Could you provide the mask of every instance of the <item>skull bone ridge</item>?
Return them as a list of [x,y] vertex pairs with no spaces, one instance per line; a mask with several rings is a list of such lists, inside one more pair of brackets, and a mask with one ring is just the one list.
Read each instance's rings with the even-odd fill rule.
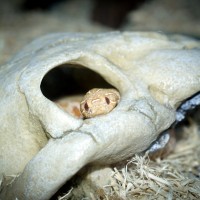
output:
[[[0,119],[0,174],[21,174],[10,187],[4,189],[3,194],[9,191],[10,199],[15,196],[27,199],[48,199],[61,186],[81,168],[88,163],[94,162],[99,163],[111,163],[123,160],[136,153],[144,151],[157,138],[160,133],[170,127],[174,121],[177,107],[187,98],[200,91],[200,59],[199,42],[188,38],[181,37],[178,41],[172,36],[150,32],[110,32],[112,33],[86,34],[58,33],[45,36],[34,41],[26,47],[5,65],[0,68],[0,79],[1,83],[0,94],[1,98],[0,105],[1,112]],[[41,83],[46,74],[53,69],[64,64],[80,65],[100,75],[108,83],[118,90],[121,96],[118,104],[110,113],[86,119],[76,118],[65,112],[56,104],[41,93]]]

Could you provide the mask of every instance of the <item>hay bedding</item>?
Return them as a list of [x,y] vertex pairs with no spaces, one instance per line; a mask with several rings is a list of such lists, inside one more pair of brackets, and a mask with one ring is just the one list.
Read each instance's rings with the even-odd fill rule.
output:
[[[83,199],[100,200],[121,200],[144,199],[172,200],[173,199],[179,200],[184,199],[191,200],[196,199],[200,199],[200,133],[196,122],[191,122],[190,126],[184,126],[179,133],[182,137],[178,141],[174,152],[165,159],[163,160],[158,159],[155,161],[150,160],[146,153],[144,156],[136,155],[122,167],[114,167],[112,176],[110,178],[110,184],[98,189],[95,194],[90,193],[90,197],[81,198]],[[58,197],[59,200],[78,199],[72,194],[70,195],[73,188],[63,196]]]

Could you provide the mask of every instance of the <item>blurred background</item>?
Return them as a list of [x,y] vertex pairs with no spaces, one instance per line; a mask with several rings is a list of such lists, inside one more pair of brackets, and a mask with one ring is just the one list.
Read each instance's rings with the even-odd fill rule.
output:
[[2,64],[6,61],[21,48],[29,42],[39,36],[54,32],[103,32],[116,30],[125,31],[144,31],[148,30],[153,31],[157,31],[173,33],[179,33],[199,37],[200,33],[200,0],[194,0],[191,1],[185,0],[104,0],[24,0],[0,0],[0,64]]

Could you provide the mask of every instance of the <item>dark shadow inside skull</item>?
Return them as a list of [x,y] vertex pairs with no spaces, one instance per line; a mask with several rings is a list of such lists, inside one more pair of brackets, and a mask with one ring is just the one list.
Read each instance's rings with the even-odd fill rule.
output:
[[53,101],[66,96],[77,95],[82,95],[86,93],[88,91],[93,88],[114,88],[110,84],[103,79],[99,74],[87,68],[80,65],[69,64],[66,64],[59,66],[49,71],[44,77],[41,83],[41,90],[44,96],[49,99]]
[[44,77],[41,83],[41,90],[44,96],[55,103],[63,110],[73,116],[79,118],[84,118],[80,110],[80,103],[82,100],[84,95],[90,90],[94,88],[114,88],[110,84],[103,79],[99,74],[85,67],[79,65],[71,64],[66,64],[56,67],[48,72]]

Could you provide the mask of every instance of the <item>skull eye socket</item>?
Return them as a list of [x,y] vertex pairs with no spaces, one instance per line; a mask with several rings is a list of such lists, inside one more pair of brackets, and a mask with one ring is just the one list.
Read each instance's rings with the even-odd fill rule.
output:
[[110,104],[110,99],[107,97],[105,97],[105,100],[108,105]]
[[89,105],[88,107],[87,101],[84,105],[84,108],[87,112],[89,109]]

